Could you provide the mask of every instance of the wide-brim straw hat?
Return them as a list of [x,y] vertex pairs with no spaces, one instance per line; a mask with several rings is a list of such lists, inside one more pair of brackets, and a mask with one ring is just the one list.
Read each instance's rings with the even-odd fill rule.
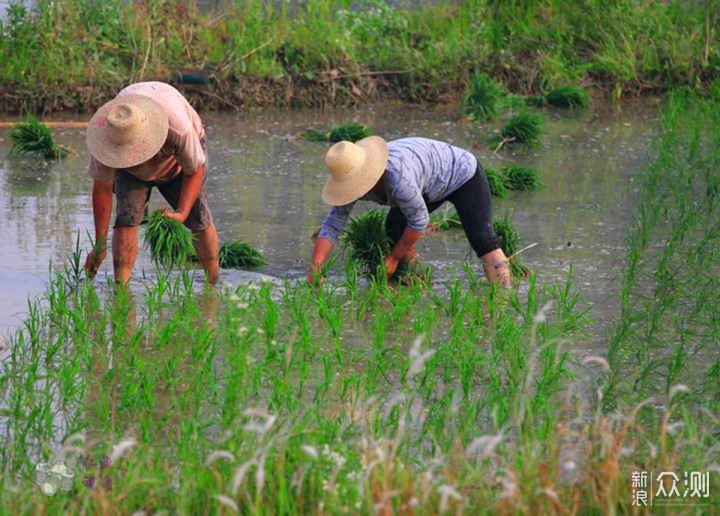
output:
[[386,142],[383,138],[376,136],[370,136],[354,143],[347,141],[342,141],[335,144],[326,152],[325,162],[330,174],[322,193],[323,200],[328,204],[335,206],[341,206],[354,202],[369,192],[378,181],[384,172],[388,161],[388,147]]
[[102,164],[115,169],[129,168],[141,164],[156,155],[164,145],[168,132],[168,117],[163,107],[148,96],[134,94],[125,94],[117,97],[102,106],[91,119],[88,128],[86,138],[88,148],[93,157]]

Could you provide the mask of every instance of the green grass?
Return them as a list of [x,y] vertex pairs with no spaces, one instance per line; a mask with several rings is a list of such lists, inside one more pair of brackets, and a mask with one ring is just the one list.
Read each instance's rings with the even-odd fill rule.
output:
[[254,247],[250,244],[242,241],[238,241],[230,244],[223,244],[220,248],[219,254],[220,268],[231,268],[235,269],[256,268],[261,267],[267,264],[267,262],[263,255]]
[[33,116],[28,116],[25,122],[18,123],[10,130],[9,135],[13,143],[10,151],[11,155],[26,156],[37,158],[52,159],[60,159],[68,156],[70,152],[69,148],[60,145],[55,142],[51,129],[37,120]]
[[407,7],[375,2],[360,10],[331,0],[313,0],[286,8],[258,0],[223,3],[220,12],[201,12],[190,4],[179,7],[171,0],[141,2],[74,0],[55,2],[40,0],[36,11],[14,6],[0,32],[0,110],[90,110],[111,98],[129,82],[151,79],[169,81],[185,68],[205,69],[210,82],[207,91],[187,92],[196,106],[222,108],[258,105],[297,106],[349,105],[381,99],[432,102],[461,99],[476,74],[482,73],[515,94],[538,94],[568,84],[584,84],[612,98],[667,89],[675,85],[711,84],[720,65],[720,48],[714,34],[717,11],[711,2],[646,2],[639,0],[588,3],[569,0],[544,0],[537,2],[438,2]]
[[144,229],[143,238],[145,246],[150,249],[152,260],[164,267],[169,268],[175,265],[182,264],[194,254],[193,238],[190,232],[179,222],[165,217],[162,210],[157,210],[149,215],[144,223]]
[[304,133],[304,138],[309,141],[325,141],[334,142],[345,141],[356,142],[373,134],[371,130],[367,125],[359,123],[348,123],[334,127],[328,132],[319,131],[311,129]]
[[530,112],[521,112],[511,117],[509,121],[502,127],[500,134],[503,143],[521,144],[529,146],[537,145],[540,136],[543,131],[543,118],[540,113]]
[[502,179],[507,189],[515,191],[534,191],[540,189],[543,185],[538,176],[538,172],[536,168],[522,165],[510,165],[502,169]]
[[589,102],[589,94],[581,88],[576,86],[562,86],[557,88],[556,88],[546,94],[545,99],[547,103],[555,107],[566,108],[584,108],[588,106]]
[[463,98],[463,108],[466,115],[473,121],[486,121],[491,120],[496,117],[498,100],[504,95],[504,91],[501,85],[483,73],[478,73],[471,77],[467,85]]

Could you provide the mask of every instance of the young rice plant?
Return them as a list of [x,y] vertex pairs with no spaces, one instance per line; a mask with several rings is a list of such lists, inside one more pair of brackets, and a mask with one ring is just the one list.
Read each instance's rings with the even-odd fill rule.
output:
[[168,269],[175,264],[182,264],[194,254],[193,238],[190,232],[179,222],[165,217],[162,210],[156,210],[145,220],[144,243],[150,249],[152,260]]
[[66,157],[70,154],[70,149],[56,143],[53,137],[51,129],[31,116],[28,116],[26,121],[16,124],[9,133],[9,135],[13,143],[10,153],[14,155],[50,159],[58,159]]

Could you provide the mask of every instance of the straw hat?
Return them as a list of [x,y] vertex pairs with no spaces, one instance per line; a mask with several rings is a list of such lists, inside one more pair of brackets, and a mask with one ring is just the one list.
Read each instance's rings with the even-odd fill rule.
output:
[[385,171],[388,159],[388,146],[383,138],[376,136],[371,136],[354,143],[347,141],[338,142],[329,149],[325,157],[325,162],[330,174],[322,193],[322,197],[325,202],[334,206],[342,206],[357,200],[371,190]]
[[165,143],[168,132],[168,117],[163,107],[149,97],[135,94],[126,94],[115,98],[101,107],[92,118],[89,124],[86,137],[87,145],[93,157],[103,164],[111,168],[128,168],[141,164],[156,155]]

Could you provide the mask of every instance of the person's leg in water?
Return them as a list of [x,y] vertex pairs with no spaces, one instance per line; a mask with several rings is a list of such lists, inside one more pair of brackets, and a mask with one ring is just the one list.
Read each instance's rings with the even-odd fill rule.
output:
[[115,224],[113,228],[112,247],[112,252],[115,281],[121,285],[126,285],[130,280],[138,252],[138,242],[137,227],[142,221],[148,202],[153,184],[148,182],[141,181],[122,169],[116,172],[114,189],[117,201]]
[[485,275],[489,282],[508,287],[512,287],[512,276],[507,258],[502,250],[494,231],[492,217],[492,203],[490,191],[486,176],[479,164],[475,175],[446,199],[453,203],[457,211],[467,238],[482,263]]

